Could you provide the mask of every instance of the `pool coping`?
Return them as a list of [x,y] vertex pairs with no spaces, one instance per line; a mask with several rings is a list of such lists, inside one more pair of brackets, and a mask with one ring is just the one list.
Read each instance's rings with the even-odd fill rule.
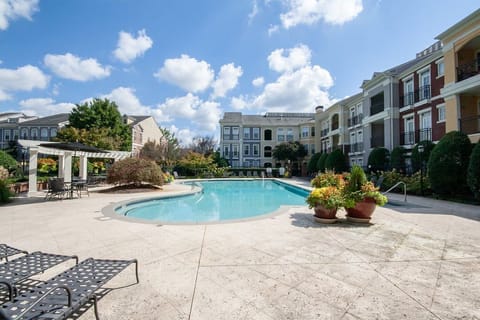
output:
[[[193,195],[202,191],[200,187],[196,186],[192,186],[192,190],[188,191],[180,191],[170,194],[141,197],[112,203],[109,205],[101,209],[102,214],[106,217],[127,222],[156,225],[210,225],[234,223],[238,223],[256,220],[260,220],[274,217],[284,213],[293,208],[304,207],[307,205],[282,205],[275,211],[265,214],[246,218],[217,221],[180,222],[174,222],[158,220],[149,220],[121,215],[115,212],[116,208],[137,202],[142,202],[147,200],[164,199],[187,196]],[[230,179],[220,178],[214,179],[187,179],[175,183],[180,184],[184,184],[185,182],[206,181],[239,181],[262,180],[261,178],[236,178]],[[311,189],[275,178],[265,178],[264,180],[269,180],[308,191]]]

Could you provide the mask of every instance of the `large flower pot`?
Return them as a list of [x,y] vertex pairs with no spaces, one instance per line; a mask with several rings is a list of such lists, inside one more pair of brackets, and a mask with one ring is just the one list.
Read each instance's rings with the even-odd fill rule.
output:
[[322,223],[333,223],[337,221],[336,215],[337,209],[338,208],[328,209],[326,208],[321,205],[317,204],[314,208],[314,212],[315,212],[314,216],[314,220],[317,222]]
[[367,197],[361,201],[356,203],[355,207],[351,208],[346,208],[347,214],[347,220],[354,222],[358,222],[367,223],[369,222],[374,211],[376,207],[376,203],[374,198]]

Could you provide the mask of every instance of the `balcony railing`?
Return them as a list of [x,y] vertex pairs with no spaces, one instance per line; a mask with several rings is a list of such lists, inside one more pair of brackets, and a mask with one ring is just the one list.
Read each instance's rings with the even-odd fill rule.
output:
[[359,114],[359,115],[354,116],[348,119],[348,127],[354,126],[360,124],[363,118],[363,114]]
[[370,144],[372,148],[380,147],[384,147],[384,137],[382,136],[378,136],[376,137],[372,137],[370,140]]
[[350,144],[349,148],[349,152],[351,153],[358,152],[362,152],[364,150],[363,143],[364,142],[356,142],[358,143],[354,143]]
[[468,63],[460,65],[456,68],[457,72],[457,81],[461,81],[469,78],[474,76],[478,74],[480,74],[480,59],[476,59]]
[[380,104],[378,105],[372,105],[370,109],[370,115],[374,115],[379,113],[383,111],[384,111],[384,104]]
[[400,144],[403,145],[413,145],[421,141],[428,140],[428,141],[432,141],[432,129],[430,128],[423,128],[425,129],[421,129],[414,131],[402,132],[400,138]]
[[460,131],[466,134],[473,134],[480,133],[480,115],[474,115],[476,116],[462,117],[460,120]]
[[417,102],[424,100],[427,100],[431,98],[431,87],[430,85],[426,85],[421,87],[413,92],[409,92],[403,96],[400,97],[400,107],[404,107],[412,105]]
[[332,131],[333,131],[339,128],[339,122],[337,121],[333,122],[332,121],[332,125],[331,128],[332,126]]
[[324,129],[322,130],[321,131],[321,137],[326,136],[328,134],[329,130],[328,129]]

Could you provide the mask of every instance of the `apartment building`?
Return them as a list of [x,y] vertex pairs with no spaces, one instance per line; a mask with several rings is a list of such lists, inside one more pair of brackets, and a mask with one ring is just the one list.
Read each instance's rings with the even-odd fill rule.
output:
[[145,143],[149,141],[158,143],[162,143],[163,139],[163,134],[162,134],[158,125],[153,117],[149,116],[140,116],[124,115],[123,118],[125,124],[129,125],[131,129],[132,139],[132,145],[131,152],[133,156],[138,156]]
[[281,143],[299,141],[306,147],[310,155],[315,153],[315,122],[313,113],[267,113],[264,115],[244,115],[240,112],[225,112],[223,118],[219,121],[221,133],[220,138],[220,151],[222,156],[228,160],[229,164],[233,167],[275,167],[281,165],[276,163],[273,157],[273,149]]
[[444,86],[441,90],[441,95],[445,102],[445,127],[446,132],[457,130],[466,133],[472,142],[478,142],[480,139],[480,9],[479,9],[446,30],[435,38],[439,40],[443,43]]

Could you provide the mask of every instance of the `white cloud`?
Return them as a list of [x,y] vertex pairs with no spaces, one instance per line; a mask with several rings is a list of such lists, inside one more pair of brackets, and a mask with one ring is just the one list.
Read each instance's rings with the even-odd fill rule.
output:
[[247,102],[243,96],[239,96],[241,97],[232,97],[231,100],[231,107],[235,110],[242,110],[247,108],[248,107],[248,103]]
[[318,105],[330,106],[331,102],[329,97],[328,90],[333,84],[333,80],[329,72],[319,66],[306,66],[293,72],[288,72],[282,75],[274,82],[266,85],[262,94],[255,98],[252,104],[253,108],[265,111],[288,112],[314,112],[314,107]]
[[38,0],[0,0],[0,30],[5,30],[9,27],[9,22],[18,18],[23,18],[31,20],[33,13],[38,10]]
[[[289,49],[278,49],[273,51],[268,57],[269,67],[273,70],[281,73],[288,71],[292,71],[310,64],[311,52],[308,46],[304,45],[297,45],[299,46]],[[287,53],[286,55],[283,53]]]
[[355,18],[363,9],[362,0],[290,0],[285,0],[289,11],[280,15],[283,27],[286,29],[293,27],[300,24],[305,24],[310,25],[322,20],[330,24],[337,25],[341,25]]
[[125,63],[130,63],[136,58],[142,56],[146,51],[152,47],[153,43],[152,39],[146,35],[146,31],[143,29],[137,32],[137,39],[129,33],[122,31],[119,33],[119,37],[117,47],[114,51],[114,56],[121,61]]
[[227,92],[232,89],[236,87],[238,83],[238,78],[242,76],[243,72],[241,66],[235,67],[234,63],[230,63],[222,66],[216,80],[212,83],[213,93],[213,97],[224,97]]
[[46,88],[49,82],[49,77],[42,72],[39,68],[29,65],[24,66],[16,69],[0,69],[0,101],[9,99],[10,95],[7,93],[10,91],[30,91],[36,88],[42,89]]
[[268,35],[271,36],[271,35],[279,30],[279,26],[277,25],[270,25],[269,29],[268,30]]
[[175,85],[188,92],[201,92],[207,89],[213,80],[214,76],[214,72],[206,61],[199,61],[194,58],[191,58],[187,55],[183,54],[180,58],[166,59],[164,62],[164,66],[153,75],[159,79],[160,79]]
[[64,78],[79,81],[86,81],[96,79],[104,78],[109,76],[111,68],[110,66],[103,66],[97,62],[97,60],[92,58],[86,59],[82,59],[74,55],[68,53],[64,55],[57,55],[49,54],[45,55],[44,60],[45,65],[54,73],[58,76]]
[[252,85],[256,86],[254,87],[259,87],[263,86],[263,85],[265,81],[263,77],[259,77],[255,78],[252,82]]
[[76,104],[70,103],[56,103],[54,99],[48,98],[34,98],[20,101],[19,104],[21,108],[21,111],[27,114],[31,115],[42,116],[46,116],[58,113],[69,113]]
[[252,23],[252,22],[255,17],[259,12],[257,0],[253,0],[253,4],[252,11],[249,13],[248,18],[249,24]]
[[167,128],[171,133],[175,134],[175,136],[178,140],[180,144],[181,145],[186,147],[190,145],[193,141],[194,136],[195,137],[199,135],[187,128],[181,129],[177,128],[175,125],[171,125],[171,126]]
[[118,87],[113,90],[109,94],[101,96],[110,100],[115,102],[119,108],[120,114],[137,115],[147,115],[151,114],[151,109],[147,106],[142,105],[139,99],[135,94],[135,89],[127,87]]
[[190,128],[205,132],[211,132],[216,130],[221,113],[220,104],[213,101],[203,101],[198,97],[190,93],[182,97],[172,98],[165,99],[165,102],[157,106],[157,108],[153,110],[153,114],[159,123],[177,121],[187,121]]

